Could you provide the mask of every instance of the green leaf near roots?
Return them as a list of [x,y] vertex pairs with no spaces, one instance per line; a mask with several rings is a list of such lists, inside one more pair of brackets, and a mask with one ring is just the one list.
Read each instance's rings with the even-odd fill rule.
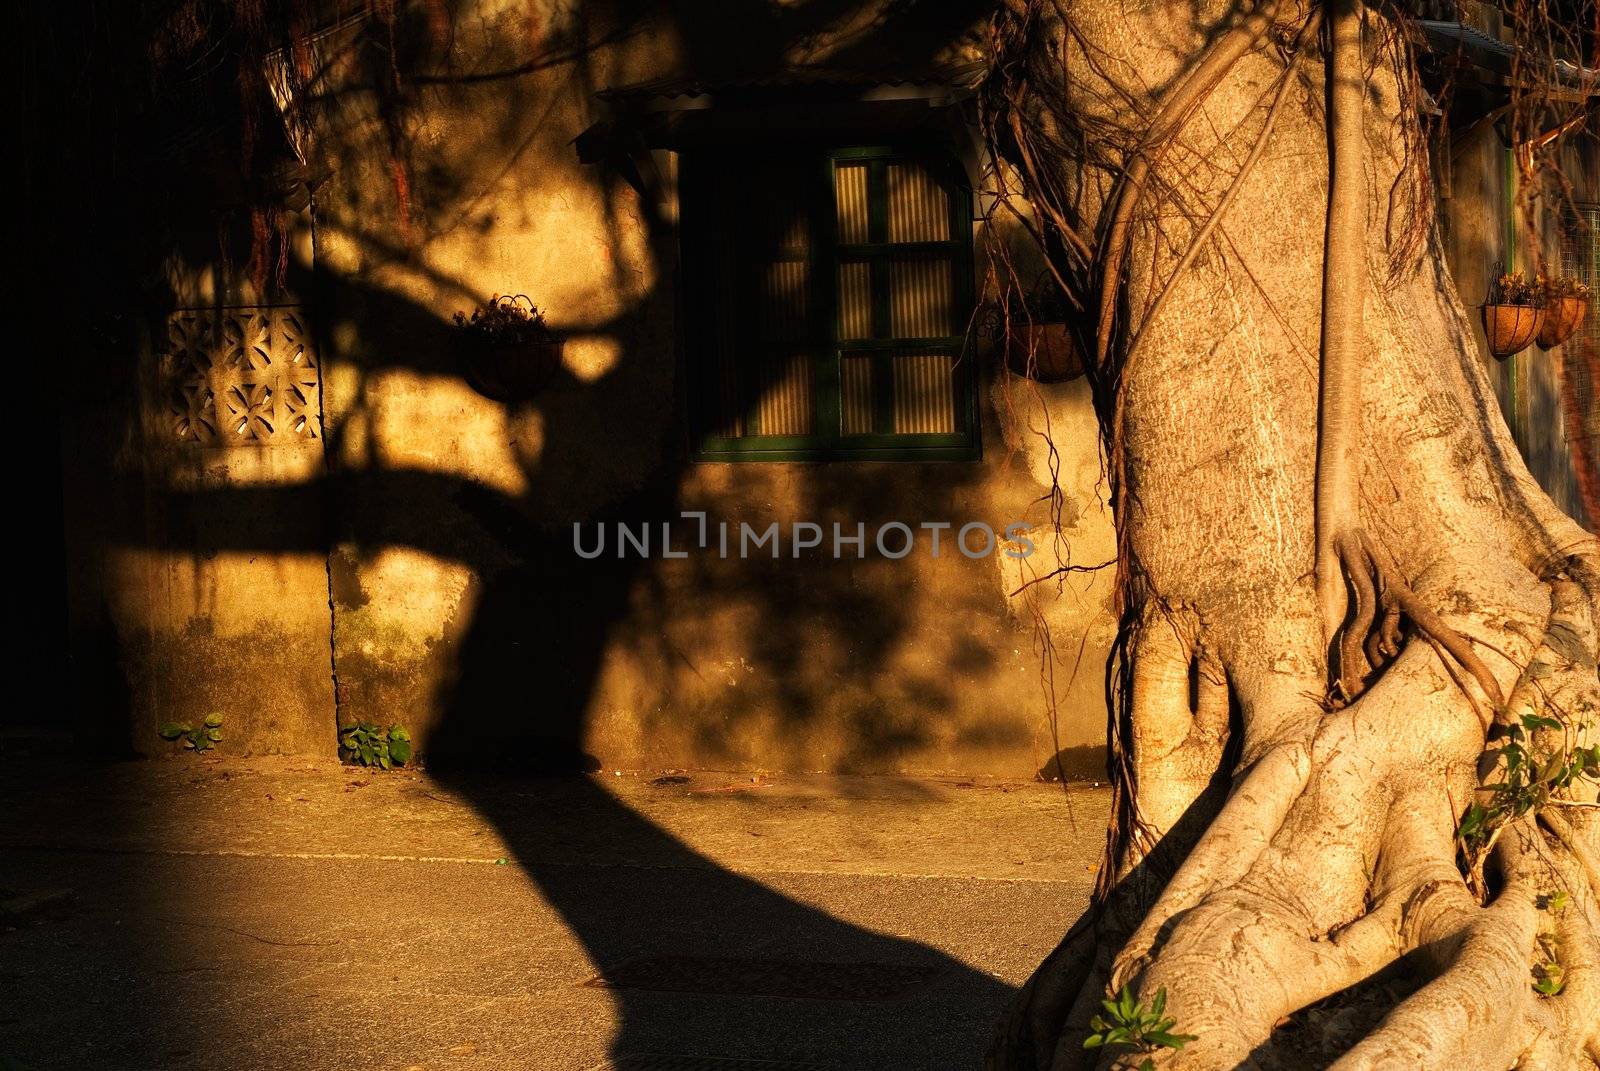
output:
[[1160,1029],[1145,1036],[1147,1040],[1159,1046],[1180,1050],[1190,1041],[1197,1040],[1197,1035],[1172,1034],[1166,1029]]
[[191,731],[191,727],[185,724],[175,723],[164,723],[158,730],[158,734],[164,739],[175,740]]
[[397,764],[403,765],[409,761],[412,755],[412,745],[408,736],[397,736],[392,730],[390,739],[389,750],[391,759]]
[[219,714],[213,713],[205,718],[204,723],[204,727],[212,729],[219,729],[223,723],[223,717]]
[[1532,987],[1543,996],[1554,996],[1559,994],[1564,987],[1564,970],[1559,963],[1549,962],[1535,968],[1536,979]]

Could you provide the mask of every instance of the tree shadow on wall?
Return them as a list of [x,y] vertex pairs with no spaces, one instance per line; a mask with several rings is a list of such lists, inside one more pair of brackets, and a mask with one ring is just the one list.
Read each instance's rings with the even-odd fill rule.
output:
[[[589,383],[561,373],[541,408],[544,447],[523,465],[524,493],[510,494],[469,478],[369,457],[355,461],[339,437],[365,412],[358,397],[327,444],[331,469],[314,480],[292,486],[118,487],[123,504],[106,547],[164,550],[140,511],[150,504],[196,540],[185,552],[315,553],[329,556],[336,616],[363,600],[359,564],[392,547],[415,550],[473,575],[472,613],[452,642],[454,664],[438,700],[441,719],[427,741],[430,765],[439,778],[487,818],[611,984],[620,1027],[610,1049],[619,1062],[642,1053],[784,1058],[845,1066],[917,1068],[975,1063],[1009,987],[924,944],[846,923],[807,901],[846,895],[841,880],[816,876],[755,880],[724,868],[645,818],[581,771],[595,765],[581,750],[605,650],[634,614],[641,591],[660,608],[671,600],[643,558],[575,560],[569,528],[544,519],[589,467],[602,417],[619,421],[673,389],[671,346],[658,327],[672,321],[676,234],[654,217],[648,220],[654,265],[666,280],[613,318],[582,329],[616,343],[613,371]],[[355,335],[325,353],[324,378],[341,363],[363,375],[399,370],[456,380],[448,323],[391,290],[319,268],[291,279],[322,339]],[[793,677],[818,628],[859,635],[859,665],[872,665],[907,627],[905,599],[889,568],[830,597],[800,593],[782,568],[751,570],[740,596],[765,609],[770,675]],[[736,52],[744,66],[777,59],[789,42],[839,18],[854,3],[832,1],[734,19],[708,5],[670,5],[694,63],[727,64],[734,51],[707,43],[756,26]],[[688,461],[679,426],[668,419],[646,465],[584,516],[600,524],[655,525],[678,519]],[[816,481],[814,468],[796,474],[803,504],[867,518],[883,514],[882,481],[866,481],[840,501],[840,481]],[[950,33],[952,6],[906,4],[902,24],[934,38]],[[784,724],[799,733],[812,717],[817,697],[796,686],[778,693]],[[541,809],[502,778],[506,771],[573,774],[540,789]],[[375,238],[363,243],[373,271],[389,260],[420,266],[420,251],[388,250]],[[349,688],[360,688],[359,649],[339,644],[336,619],[335,652]],[[598,89],[580,48],[570,58],[582,93]],[[325,525],[262,525],[260,518],[315,517]],[[884,758],[895,740],[866,743],[863,762]],[[621,24],[656,13],[651,5],[625,5]],[[872,879],[875,896],[896,894],[889,879]],[[503,113],[517,116],[528,103],[511,95]],[[593,865],[572,863],[573,844]],[[873,44],[865,37],[851,51],[865,55]],[[949,493],[961,479],[947,468]]]
[[[444,473],[375,467],[331,474],[323,497],[333,515],[326,550],[364,558],[386,547],[407,546],[468,567],[476,578],[470,621],[453,645],[454,666],[436,698],[441,718],[426,740],[429,770],[489,821],[583,946],[616,1007],[614,1058],[658,1054],[801,1060],[842,1067],[975,1066],[1010,987],[926,945],[843,922],[803,898],[859,895],[838,878],[771,879],[798,887],[794,896],[720,866],[635,811],[589,776],[599,763],[584,752],[585,729],[606,649],[637,614],[640,593],[653,588],[655,563],[636,555],[578,559],[569,527],[533,519],[531,506],[563,494],[547,474],[581,471],[581,455],[594,449],[593,414],[556,400],[545,406],[544,450],[523,472],[530,492],[520,497]],[[819,631],[859,633],[871,662],[905,627],[902,595],[891,583],[879,590],[840,589],[838,603],[798,593],[790,570],[781,563],[753,563],[741,595],[765,607],[771,664],[786,725],[802,733],[818,699],[801,687],[783,687]],[[448,328],[427,311],[344,278],[322,275],[301,282],[323,308],[361,307],[387,338],[362,343],[363,352],[416,356],[415,370],[447,375]],[[686,456],[668,450],[637,486],[591,518],[595,523],[654,529],[679,517]],[[662,352],[626,344],[611,373],[594,384],[556,383],[552,391],[630,392],[619,380],[660,363]],[[229,515],[247,542],[242,518],[286,506],[247,500],[303,491],[221,491],[195,506]],[[637,322],[663,315],[654,296],[600,329],[618,340],[648,335]],[[856,502],[834,502],[837,509],[870,515],[882,490],[867,480]],[[557,776],[530,793],[507,777]],[[882,879],[868,879],[888,897],[910,889]],[[353,577],[336,600],[362,597]],[[362,673],[341,655],[344,682]]]
[[[162,507],[208,541],[199,551],[239,550],[354,555],[334,593],[336,609],[361,598],[358,563],[389,547],[406,547],[469,569],[476,579],[470,619],[453,646],[454,667],[436,697],[441,718],[425,742],[430,772],[486,818],[584,947],[615,1003],[618,1026],[611,1050],[618,1061],[645,1053],[814,1061],[825,1066],[917,1067],[975,1065],[1010,987],[927,945],[843,922],[805,899],[858,896],[862,880],[874,886],[873,899],[911,890],[889,879],[773,878],[796,889],[793,895],[719,866],[585,776],[598,763],[583,752],[585,725],[612,634],[629,620],[654,564],[639,556],[578,559],[569,529],[530,517],[538,495],[560,493],[547,485],[543,465],[563,472],[594,446],[589,415],[551,404],[542,455],[524,471],[530,493],[517,497],[454,474],[377,464],[336,468],[314,484],[167,492]],[[795,613],[794,579],[781,563],[753,571],[744,595],[767,605],[774,676],[790,674],[816,629],[870,632],[869,655],[892,642],[906,622],[898,589],[842,591],[837,607],[820,600],[825,616]],[[319,272],[295,280],[315,309],[361,309],[371,329],[358,349],[385,355],[385,366],[449,376],[448,326],[427,310],[354,280]],[[635,489],[599,513],[601,523],[654,526],[679,518],[685,455],[669,450]],[[325,509],[330,520],[321,539],[301,546],[265,539],[255,518],[298,514]],[[595,384],[557,383],[555,390],[597,390],[664,359],[661,352],[625,345],[612,373]],[[601,329],[622,340],[645,333],[636,322],[662,315],[654,297]],[[787,724],[802,732],[817,697],[798,687],[785,700]],[[338,666],[348,689],[361,671],[338,637]],[[567,774],[527,792],[506,778]],[[868,499],[881,493],[869,480],[859,502],[834,505],[870,514]]]

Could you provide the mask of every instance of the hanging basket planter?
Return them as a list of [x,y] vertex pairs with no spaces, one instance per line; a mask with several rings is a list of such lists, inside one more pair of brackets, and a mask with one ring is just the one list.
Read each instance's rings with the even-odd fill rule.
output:
[[565,339],[549,330],[542,312],[524,295],[493,295],[488,304],[468,314],[455,313],[457,355],[464,379],[480,394],[500,402],[527,401],[545,387],[561,364]]
[[1007,364],[1013,373],[1043,383],[1063,382],[1082,375],[1084,370],[1080,354],[1067,324],[1052,322],[1037,323],[1016,323],[1008,325],[1004,340]]
[[1544,310],[1531,305],[1509,304],[1487,304],[1482,307],[1484,328],[1491,353],[1497,358],[1503,360],[1528,347],[1539,334],[1544,318]]
[[492,343],[466,339],[460,345],[460,361],[464,377],[474,390],[495,401],[512,402],[528,400],[545,387],[561,364],[565,339],[557,337],[537,341]]
[[1014,293],[1010,300],[995,309],[992,336],[1001,349],[1006,365],[1012,373],[1042,383],[1060,383],[1085,374],[1082,354],[1068,325],[1074,308],[1047,271],[1042,271],[1026,293]]
[[1589,299],[1583,296],[1565,295],[1547,298],[1540,327],[1536,336],[1539,347],[1549,349],[1562,344],[1575,333],[1582,324],[1588,311]]

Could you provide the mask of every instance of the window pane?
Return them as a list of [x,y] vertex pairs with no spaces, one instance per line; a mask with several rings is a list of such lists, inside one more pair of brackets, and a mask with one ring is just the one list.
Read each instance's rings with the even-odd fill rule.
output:
[[757,176],[758,187],[750,192],[756,202],[755,236],[755,252],[757,256],[780,257],[804,257],[809,247],[808,227],[804,209],[804,194],[799,178],[804,173],[797,169],[785,173],[781,171]]
[[813,430],[812,362],[809,353],[766,353],[761,363],[756,406],[757,432],[762,435],[809,435]]
[[802,260],[772,262],[765,266],[761,299],[760,337],[765,341],[796,342],[805,338],[807,331],[809,265]]
[[868,167],[864,164],[839,164],[835,170],[836,207],[839,232],[838,241],[842,244],[861,244],[869,241]]
[[841,361],[841,433],[845,435],[870,434],[873,430],[872,361],[870,357],[846,355]]
[[839,269],[839,321],[840,339],[863,339],[872,337],[872,316],[871,267],[869,262],[841,262]]
[[739,275],[736,245],[729,230],[719,227],[710,232],[707,243],[707,254],[710,269],[706,310],[711,318],[704,339],[710,350],[705,377],[712,396],[707,407],[708,432],[721,437],[739,437],[745,433],[739,386],[740,343],[739,334],[739,303],[734,299],[738,291]]
[[925,169],[913,163],[892,163],[887,168],[888,202],[888,241],[895,243],[939,241],[949,241],[950,198],[945,191]]
[[815,331],[812,322],[810,227],[804,183],[813,170],[786,158],[750,166],[745,162],[715,160],[707,174],[707,226],[702,236],[706,319],[701,344],[705,361],[700,380],[703,431],[722,438],[813,434],[815,409],[811,369]]
[[894,338],[921,338],[950,336],[958,332],[952,320],[951,282],[950,263],[945,258],[892,261],[889,266],[890,329]]
[[954,358],[944,354],[906,354],[893,357],[894,407],[894,431],[901,434],[954,432],[957,427],[955,396]]

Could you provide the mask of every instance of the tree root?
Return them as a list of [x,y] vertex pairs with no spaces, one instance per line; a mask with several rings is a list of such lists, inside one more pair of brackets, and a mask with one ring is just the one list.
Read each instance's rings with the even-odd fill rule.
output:
[[[1097,1066],[1081,1047],[1101,998],[1126,985],[1147,1000],[1164,988],[1181,1030],[1200,1037],[1183,1051],[1155,1054],[1157,1067],[1211,1071],[1244,1066],[1287,1067],[1265,1041],[1296,1011],[1403,964],[1426,978],[1331,1066],[1343,1069],[1448,1068],[1452,1071],[1592,1067],[1600,988],[1600,811],[1551,807],[1510,824],[1494,850],[1493,895],[1481,905],[1455,865],[1454,828],[1464,798],[1451,785],[1476,779],[1472,766],[1484,747],[1484,728],[1450,669],[1459,629],[1414,611],[1415,593],[1399,596],[1371,541],[1343,540],[1347,566],[1370,572],[1370,598],[1356,582],[1352,620],[1380,632],[1386,607],[1397,607],[1412,633],[1350,705],[1321,719],[1309,744],[1272,747],[1237,777],[1232,795],[1137,925],[1107,925],[1104,917],[1073,933],[1024,991],[1029,1056],[1019,1061],[1005,1042],[996,1047],[992,1068],[1086,1068]],[[1541,637],[1518,640],[1516,628],[1499,637],[1525,666],[1497,713],[1502,724],[1533,704],[1600,726],[1600,681],[1595,680],[1596,605],[1575,581],[1556,580]],[[1536,992],[1534,969],[1545,960],[1559,965],[1565,986],[1553,996]],[[1127,883],[1118,889],[1120,916],[1139,910]],[[1500,682],[1479,662],[1479,669],[1501,694]],[[1553,908],[1555,892],[1565,891],[1565,907]]]
[[[1381,27],[1386,17],[1356,0],[1330,0],[1327,122],[1330,189],[1321,267],[1322,354],[1317,398],[1284,398],[1300,385],[1271,347],[1310,336],[1319,313],[1314,296],[1276,333],[1250,338],[1251,308],[1226,328],[1194,317],[1194,309],[1231,300],[1242,269],[1218,264],[1219,294],[1182,275],[1196,251],[1177,257],[1180,268],[1142,308],[1159,310],[1169,288],[1200,333],[1145,348],[1134,391],[1111,359],[1126,265],[1150,258],[1147,283],[1177,250],[1140,247],[1147,233],[1133,222],[1153,175],[1195,117],[1243,124],[1279,73],[1246,58],[1269,32],[1279,4],[1266,0],[1225,26],[1177,76],[1147,122],[1141,96],[1089,59],[1074,68],[1061,47],[1042,48],[1038,67],[1059,99],[1126,100],[1131,122],[1111,142],[1133,146],[1103,203],[1103,162],[1028,160],[1026,173],[1048,178],[1041,214],[1074,182],[1102,237],[1082,276],[1099,297],[1094,382],[1111,475],[1125,607],[1114,712],[1118,766],[1134,827],[1103,871],[1118,881],[1027,984],[991,1055],[991,1069],[1135,1067],[1146,1055],[1086,1053],[1082,1046],[1103,997],[1123,987],[1147,1003],[1162,992],[1190,1046],[1148,1054],[1162,1071],[1310,1066],[1273,1056],[1284,1022],[1316,1003],[1394,983],[1397,991],[1330,1060],[1336,1068],[1593,1071],[1600,1063],[1600,813],[1575,792],[1508,813],[1468,882],[1457,849],[1462,817],[1493,772],[1499,738],[1514,725],[1594,731],[1600,721],[1596,618],[1600,613],[1600,543],[1558,513],[1517,460],[1471,346],[1468,326],[1445,269],[1434,255],[1404,284],[1419,327],[1395,313],[1396,300],[1365,298],[1384,240],[1368,233],[1369,180],[1381,190],[1399,169],[1388,125],[1405,59],[1395,45],[1395,79],[1364,66],[1363,19]],[[1238,693],[1229,716],[1230,792],[1199,837],[1176,829],[1195,812],[1196,755],[1218,763],[1191,675],[1204,658],[1206,679]],[[1235,512],[1276,496],[1243,524],[1172,489],[1218,467],[1197,419],[1234,420],[1226,447],[1259,451],[1226,473]],[[1261,182],[1302,178],[1263,150],[1263,131],[1238,175],[1178,176],[1219,209],[1196,233],[1209,237],[1237,193],[1262,211]],[[1321,152],[1321,122],[1285,107],[1279,82],[1267,126],[1306,160]],[[1193,574],[1229,567],[1228,555],[1287,558],[1287,566],[1221,580]],[[1286,254],[1279,304],[1313,293],[1315,270]],[[1074,119],[1071,104],[1009,119],[1053,132]],[[1271,366],[1261,381],[1226,365],[1234,346]],[[1275,219],[1303,253],[1319,236],[1280,216]],[[1171,383],[1193,374],[1202,404],[1181,404]],[[1182,856],[1163,888],[1152,858],[1162,850]],[[1162,598],[1183,599],[1184,628],[1167,629]],[[1235,420],[1239,395],[1219,385],[1243,384],[1256,408]],[[1134,70],[1146,52],[1136,45],[1117,56]],[[1081,37],[1058,2],[1069,44]],[[1315,468],[1303,428],[1314,424]]]
[[[1337,709],[1353,701],[1365,691],[1371,678],[1398,655],[1405,619],[1422,635],[1445,650],[1473,677],[1496,711],[1505,704],[1499,683],[1462,634],[1448,625],[1438,614],[1421,601],[1392,565],[1385,567],[1374,544],[1363,529],[1342,532],[1333,543],[1345,577],[1353,591],[1351,618],[1339,633],[1336,681],[1329,704]],[[1493,718],[1480,712],[1480,717],[1486,729]]]

